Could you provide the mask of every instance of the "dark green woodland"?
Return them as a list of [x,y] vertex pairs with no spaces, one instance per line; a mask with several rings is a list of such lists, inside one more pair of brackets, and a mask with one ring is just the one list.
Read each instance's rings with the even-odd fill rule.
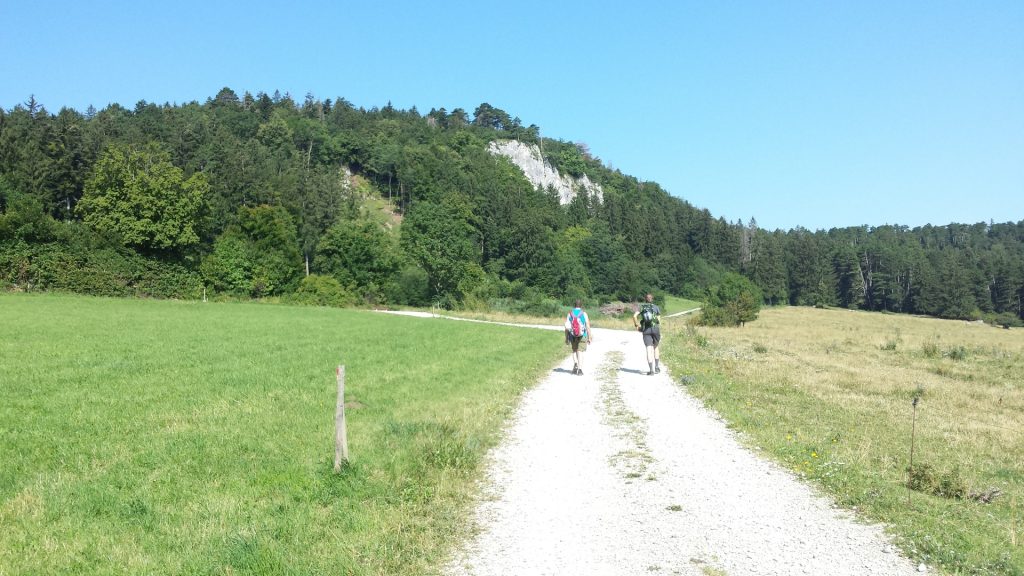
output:
[[[1020,324],[1024,309],[1024,222],[862,227],[825,230],[764,230],[754,222],[729,222],[668,193],[658,185],[606,167],[585,145],[541,137],[539,128],[486,103],[473,110],[360,108],[341,98],[297,102],[287,95],[243,94],[225,88],[204,103],[113,105],[101,109],[50,111],[33,99],[0,111],[0,289],[55,290],[109,296],[266,298],[334,305],[382,304],[481,308],[515,304],[538,311],[578,297],[588,301],[633,300],[648,290],[703,299],[735,273],[752,281],[766,304],[834,306]],[[566,205],[554,190],[534,188],[513,163],[488,151],[489,142],[510,139],[539,146],[545,160],[564,174],[586,177],[602,186],[602,198],[580,193]]]

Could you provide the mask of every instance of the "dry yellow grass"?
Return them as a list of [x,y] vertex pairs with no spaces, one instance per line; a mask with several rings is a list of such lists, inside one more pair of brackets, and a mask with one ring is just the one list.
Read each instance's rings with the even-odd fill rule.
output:
[[[909,554],[959,573],[1024,574],[1024,330],[1006,330],[965,322],[842,310],[780,308],[763,310],[759,319],[743,328],[673,328],[665,352],[676,375],[689,382],[689,389],[781,462],[830,490],[841,504],[866,510],[868,515],[893,525]],[[930,463],[938,473],[962,476],[971,490],[999,488],[1004,495],[989,505],[910,492],[905,487],[911,437],[912,397],[921,394],[916,421],[915,463]]]

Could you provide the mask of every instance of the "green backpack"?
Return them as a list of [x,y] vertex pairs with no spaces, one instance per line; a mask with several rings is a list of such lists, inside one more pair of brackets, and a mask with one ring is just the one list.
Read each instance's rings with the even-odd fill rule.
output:
[[640,306],[640,318],[641,328],[647,329],[660,324],[660,319],[658,314],[656,313],[654,305],[649,303],[642,303]]

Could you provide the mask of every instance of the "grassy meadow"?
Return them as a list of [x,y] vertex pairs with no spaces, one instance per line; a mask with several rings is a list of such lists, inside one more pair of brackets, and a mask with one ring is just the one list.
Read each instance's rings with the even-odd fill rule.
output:
[[666,295],[664,304],[662,307],[662,311],[663,315],[670,315],[700,307],[702,303],[698,301],[692,300],[670,295]]
[[[421,574],[434,572],[459,537],[485,452],[495,441],[519,394],[566,352],[559,336],[550,332],[323,308],[108,299],[55,295],[0,294],[0,574]],[[333,474],[335,366],[346,364],[350,467]]]
[[[476,320],[509,323],[559,326],[564,323],[566,314],[573,308],[565,306],[562,311],[555,315],[542,316],[491,310],[487,311],[462,311],[454,312],[434,310],[424,310],[434,313]],[[596,328],[627,330],[632,331],[633,326],[631,313],[620,316],[602,314],[600,310],[592,307],[583,307],[590,315],[591,324]],[[674,296],[668,295],[662,308],[663,316],[694,309],[701,306],[701,302]],[[677,322],[680,320],[668,320],[668,322]]]
[[[1024,329],[1007,330],[964,322],[885,314],[804,308],[763,309],[758,320],[741,328],[695,328],[682,323],[670,325],[664,354],[676,378],[744,435],[747,441],[832,494],[838,503],[891,526],[901,546],[912,558],[935,565],[952,574],[1024,574]],[[934,485],[976,492],[996,488],[1003,492],[990,505],[907,488],[914,396],[921,395],[916,414],[915,466],[927,465]]]

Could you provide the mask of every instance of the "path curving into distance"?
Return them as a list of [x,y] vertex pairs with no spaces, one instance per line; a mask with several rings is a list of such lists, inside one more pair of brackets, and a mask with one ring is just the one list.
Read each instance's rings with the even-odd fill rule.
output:
[[918,569],[894,547],[879,526],[862,524],[785,470],[743,447],[721,419],[673,382],[670,370],[649,377],[642,340],[636,332],[594,329],[594,341],[585,354],[585,376],[572,375],[570,354],[524,396],[503,442],[489,454],[483,495],[475,513],[476,536],[458,550],[443,572],[449,576],[632,575],[902,575],[919,574]]

